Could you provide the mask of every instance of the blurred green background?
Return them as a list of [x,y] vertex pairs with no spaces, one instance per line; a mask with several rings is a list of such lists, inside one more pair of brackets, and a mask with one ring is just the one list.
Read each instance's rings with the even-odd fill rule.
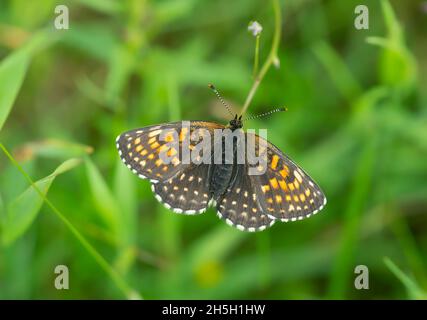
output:
[[[152,195],[149,182],[140,180],[121,164],[115,146],[115,137],[124,130],[181,119],[201,119],[225,123],[229,117],[206,85],[212,81],[236,110],[240,110],[253,80],[254,37],[247,32],[248,21],[256,19],[265,27],[260,40],[261,63],[267,58],[274,32],[274,14],[270,1],[226,0],[211,1],[181,0],[147,1],[67,0],[0,0],[0,140],[18,163],[14,163],[0,149],[0,299],[146,298],[199,299],[332,299],[427,299],[427,36],[427,4],[423,1],[281,0],[282,30],[279,52],[280,68],[270,68],[248,111],[253,114],[286,104],[290,112],[246,123],[247,128],[268,128],[268,138],[304,168],[320,184],[329,201],[320,215],[294,223],[278,223],[263,233],[249,234],[231,228],[217,218],[214,209],[195,217],[177,215],[163,208]],[[68,5],[70,30],[54,30],[55,5]],[[70,290],[55,290],[55,265],[69,266]],[[369,30],[354,29],[355,9],[360,3],[369,6]],[[369,290],[354,289],[355,266],[366,265],[369,269]],[[46,204],[22,173],[28,174],[55,209]]]

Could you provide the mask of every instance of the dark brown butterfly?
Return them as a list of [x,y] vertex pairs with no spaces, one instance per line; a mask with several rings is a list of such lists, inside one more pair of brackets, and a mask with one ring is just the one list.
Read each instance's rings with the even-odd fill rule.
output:
[[[198,214],[204,212],[210,206],[215,206],[219,217],[228,224],[242,231],[261,231],[273,225],[275,221],[293,221],[303,219],[319,212],[326,205],[326,198],[316,183],[298,166],[275,146],[254,133],[244,133],[246,144],[252,143],[257,155],[264,154],[267,160],[265,173],[257,175],[249,175],[250,163],[239,164],[235,159],[230,163],[190,163],[183,161],[181,149],[184,147],[193,150],[198,142],[190,140],[185,146],[185,139],[196,131],[213,136],[215,130],[229,129],[233,132],[243,127],[242,119],[236,115],[227,126],[205,121],[190,121],[188,126],[183,126],[183,122],[176,122],[150,126],[126,132],[117,137],[117,146],[121,159],[130,170],[141,178],[151,180],[152,189],[157,199],[167,207],[177,213],[190,214]],[[163,152],[172,158],[168,164],[159,155]],[[207,154],[212,158],[214,157],[215,144],[212,144]],[[260,145],[268,146],[261,150]],[[175,148],[170,144],[175,142]],[[218,143],[224,144],[224,140]]]

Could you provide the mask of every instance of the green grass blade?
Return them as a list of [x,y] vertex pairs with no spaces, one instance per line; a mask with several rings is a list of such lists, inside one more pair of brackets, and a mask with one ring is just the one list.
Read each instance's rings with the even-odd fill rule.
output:
[[408,276],[398,267],[389,258],[385,257],[384,262],[389,270],[399,279],[406,289],[410,298],[415,299],[427,299],[427,293],[422,290],[421,289],[415,281],[413,280]]
[[137,214],[138,202],[136,190],[136,185],[137,179],[123,163],[122,161],[118,160],[117,161],[113,186],[114,195],[121,210],[120,215],[120,221],[121,230],[119,230],[121,241],[124,246],[132,246],[136,244],[137,238]]
[[43,140],[35,141],[27,143],[16,149],[16,154],[20,154],[24,155],[25,160],[31,159],[37,157],[44,157],[48,158],[64,160],[72,158],[77,158],[89,154],[93,152],[93,148],[89,146],[77,143],[71,141],[67,141],[60,139],[47,139]]
[[10,55],[0,63],[0,132],[11,110],[24,79],[32,56],[41,49],[48,45],[53,39],[52,35],[46,32],[42,32],[37,34],[22,48]]
[[97,210],[96,211],[101,219],[109,229],[112,232],[117,236],[117,233],[120,221],[120,210],[116,200],[111,191],[105,180],[98,169],[89,157],[85,157],[85,163],[87,176],[89,183],[94,204]]
[[[37,216],[43,204],[43,200],[35,190],[33,187],[29,187],[26,191],[10,202],[7,207],[7,216],[5,220],[2,236],[2,241],[4,245],[10,245],[25,233],[25,232],[31,225]],[[38,180],[35,184],[45,197],[51,185],[57,176],[66,172],[72,169],[81,163],[81,159],[70,159],[61,164],[52,174],[42,179]]]
[[6,218],[5,208],[1,192],[0,195],[0,237],[1,235],[1,234],[4,222]]
[[3,126],[8,116],[24,79],[29,62],[29,57],[21,52],[17,52],[4,60],[0,65],[0,131]]
[[352,73],[342,59],[334,49],[329,45],[325,42],[321,42],[316,44],[313,48],[314,53],[319,60],[324,66],[333,82],[343,97],[344,97],[349,101],[353,101],[355,97],[359,96],[361,94],[362,90],[358,82],[354,77]]

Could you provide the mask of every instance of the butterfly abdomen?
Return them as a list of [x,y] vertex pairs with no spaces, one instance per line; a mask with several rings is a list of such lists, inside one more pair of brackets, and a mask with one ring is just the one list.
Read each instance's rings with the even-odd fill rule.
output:
[[210,187],[210,191],[212,198],[216,200],[225,193],[230,182],[232,177],[233,171],[233,164],[219,164],[214,166]]
[[218,200],[226,192],[228,187],[229,187],[235,173],[233,170],[235,169],[236,155],[237,149],[235,140],[233,143],[233,150],[232,154],[233,158],[233,163],[226,162],[226,150],[225,141],[223,141],[222,152],[222,160],[220,164],[215,164],[213,169],[210,186],[210,192],[213,199]]

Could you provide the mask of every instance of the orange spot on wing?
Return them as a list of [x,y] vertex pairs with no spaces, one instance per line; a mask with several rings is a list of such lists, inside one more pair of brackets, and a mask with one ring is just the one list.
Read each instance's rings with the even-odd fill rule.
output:
[[171,133],[165,136],[165,141],[168,142],[173,142],[174,140],[173,134]]
[[172,149],[168,150],[166,154],[170,157],[175,155],[177,154],[177,150],[174,148],[170,148]]
[[282,169],[282,170],[279,171],[279,174],[284,178],[288,177],[289,175],[289,170],[288,166],[284,165]]
[[188,128],[185,127],[183,128],[182,129],[179,136],[179,141],[182,142],[185,138],[188,132]]
[[273,189],[278,189],[279,185],[278,186],[278,182],[276,178],[273,178],[269,180],[270,184],[271,185]]
[[280,180],[279,183],[280,186],[282,190],[287,191],[288,189],[288,187],[285,181],[284,180]]
[[274,155],[272,158],[271,164],[271,168],[274,170],[276,169],[279,158],[277,155]]

